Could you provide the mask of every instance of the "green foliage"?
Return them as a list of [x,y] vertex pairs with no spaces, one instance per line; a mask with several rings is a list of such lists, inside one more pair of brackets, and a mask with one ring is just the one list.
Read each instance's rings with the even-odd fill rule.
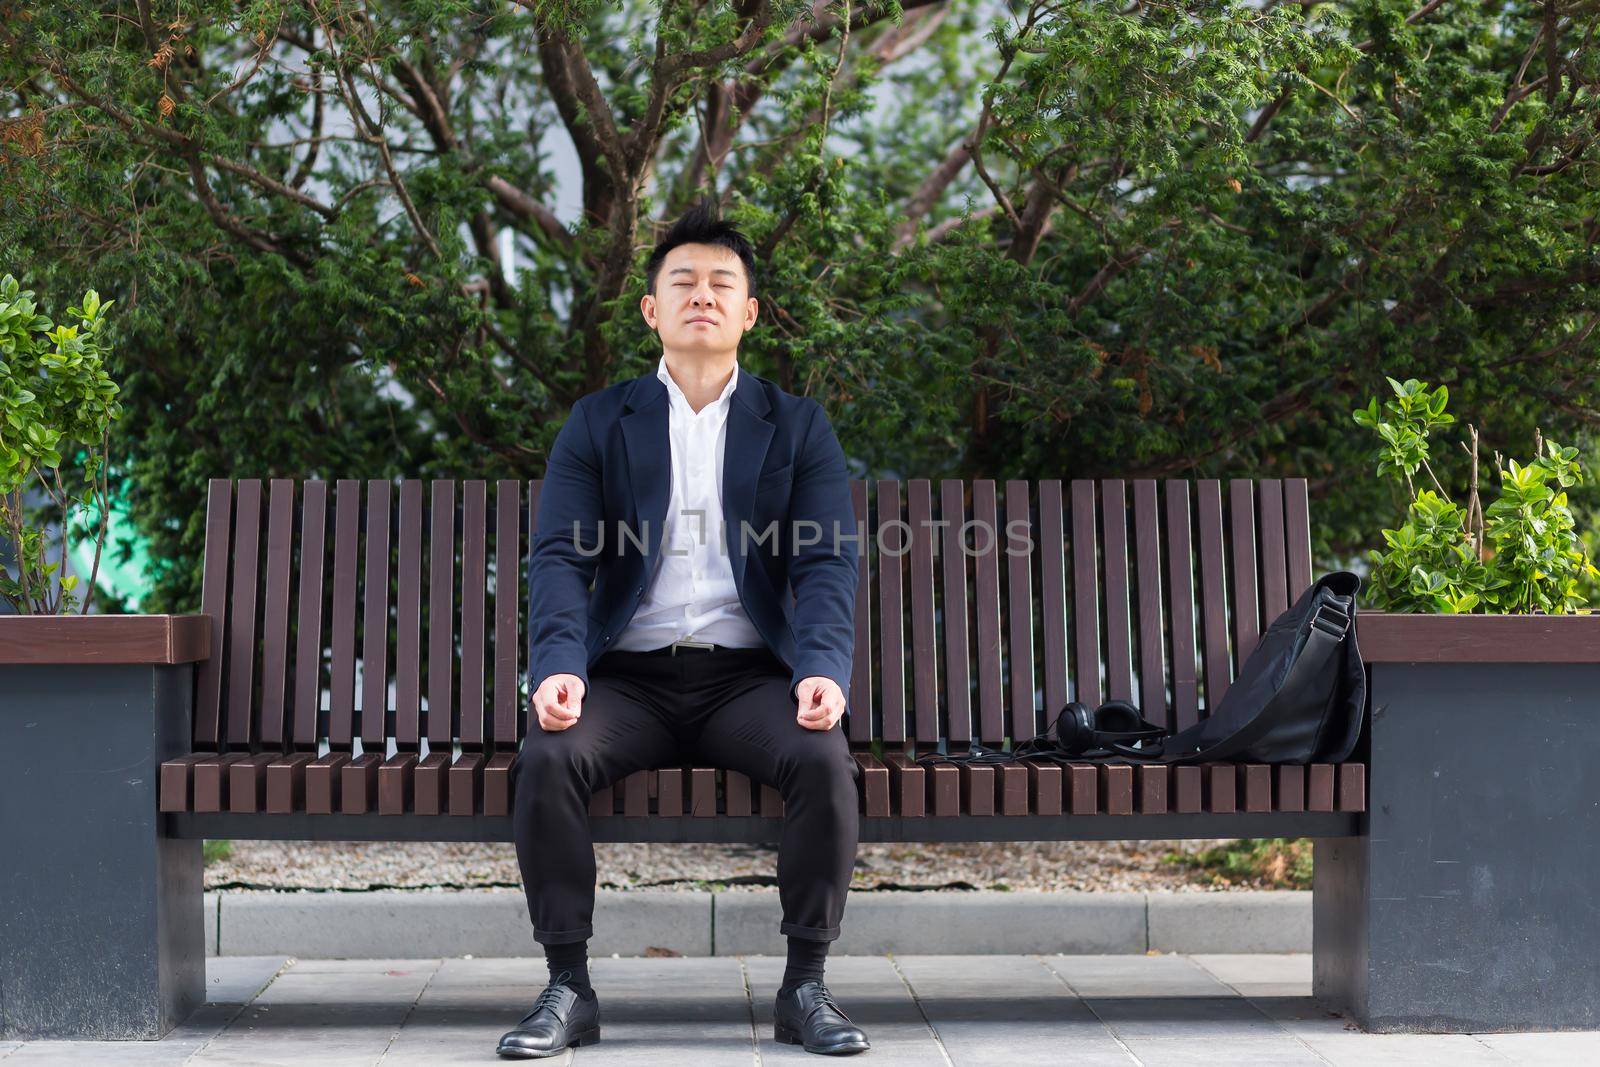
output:
[[[1444,385],[1432,390],[1416,379],[1387,379],[1395,395],[1380,407],[1377,397],[1352,414],[1356,423],[1374,431],[1380,439],[1376,474],[1403,483],[1410,500],[1402,526],[1381,531],[1386,548],[1371,550],[1372,573],[1367,596],[1380,611],[1466,613],[1480,607],[1507,613],[1569,613],[1587,602],[1581,583],[1598,575],[1578,534],[1566,491],[1583,483],[1578,449],[1535,438],[1541,451],[1527,467],[1510,458],[1503,468],[1495,458],[1501,481],[1501,495],[1477,518],[1477,447],[1472,448],[1471,498],[1465,509],[1451,502],[1429,463],[1429,432],[1455,422],[1445,410],[1449,395]],[[1425,470],[1435,489],[1414,490],[1413,476]]]
[[[78,576],[65,573],[68,521],[96,508],[104,516],[106,504],[102,479],[110,426],[121,414],[117,387],[104,368],[111,349],[105,318],[114,301],[103,302],[91,288],[78,305],[67,309],[68,322],[58,324],[38,308],[32,291],[23,289],[10,273],[0,277],[0,538],[10,539],[18,574],[0,570],[0,594],[18,613],[66,613],[78,604]],[[62,529],[61,555],[52,563],[42,524],[29,517],[43,518],[47,508],[27,506],[28,490],[44,491]],[[64,452],[81,460],[67,462],[63,481]],[[102,520],[96,557],[105,532]]]
[[213,864],[225,861],[231,857],[231,841],[224,839],[204,840],[203,845],[203,866],[209,866]]
[[1312,889],[1313,861],[1312,840],[1306,839],[1275,839],[1242,839],[1226,842],[1194,854],[1171,851],[1163,859],[1171,865],[1199,872],[1204,881],[1217,886],[1249,886],[1271,889]]
[[[1453,408],[1495,440],[1527,440],[1540,425],[1592,463],[1600,408],[1599,218],[1596,9],[1519,0],[1493,7],[1376,0],[1306,6],[1218,0],[1163,4],[970,0],[692,5],[666,0],[291,0],[269,4],[158,0],[135,7],[15,0],[0,24],[0,258],[53,301],[92,285],[118,302],[116,480],[156,563],[150,610],[197,607],[207,477],[536,477],[575,398],[652,366],[660,346],[639,320],[640,267],[662,224],[698,195],[714,195],[759,245],[761,320],[740,351],[741,365],[824,402],[859,475],[871,477],[1307,477],[1315,498],[1315,549],[1325,564],[1356,555],[1394,506],[1385,479],[1356,479],[1371,438],[1346,417],[1379,370],[1447,385]],[[1415,549],[1431,611],[1489,593],[1526,604],[1566,595],[1535,575],[1560,533],[1484,550],[1525,557],[1503,588],[1481,590],[1435,502],[1433,546]],[[1408,455],[1399,440],[1387,446],[1424,486],[1463,479],[1464,453]],[[1574,483],[1567,505],[1580,528],[1594,525],[1594,486]],[[557,189],[561,155],[576,154],[580,178]],[[500,234],[515,246],[515,279],[503,268]]]

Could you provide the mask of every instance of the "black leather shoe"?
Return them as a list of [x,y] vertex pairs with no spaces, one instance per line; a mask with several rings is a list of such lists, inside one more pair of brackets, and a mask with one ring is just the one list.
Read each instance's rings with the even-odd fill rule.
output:
[[540,1058],[560,1055],[567,1047],[593,1044],[600,1039],[597,998],[584,999],[573,987],[558,981],[547,986],[538,997],[531,1012],[522,1019],[515,1028],[500,1038],[497,1048],[498,1055],[513,1058]]
[[786,994],[780,991],[774,1009],[774,1037],[777,1042],[802,1045],[806,1052],[833,1055],[851,1054],[867,1050],[870,1045],[864,1032],[843,1013],[825,986],[819,981],[806,981]]

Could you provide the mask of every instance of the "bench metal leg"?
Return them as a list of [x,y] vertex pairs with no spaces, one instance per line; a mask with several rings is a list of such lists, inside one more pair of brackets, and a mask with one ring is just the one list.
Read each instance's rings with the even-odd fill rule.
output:
[[1600,874],[1600,687],[1600,665],[1536,664],[1376,664],[1371,665],[1371,743],[1367,834],[1316,841],[1314,857],[1314,996],[1325,1005],[1345,1011],[1369,1031],[1447,1033],[1600,1028],[1600,912],[1587,901]]
[[189,750],[192,666],[0,666],[0,1038],[159,1039],[204,1001],[204,957],[201,841],[163,838],[157,796],[159,763]]

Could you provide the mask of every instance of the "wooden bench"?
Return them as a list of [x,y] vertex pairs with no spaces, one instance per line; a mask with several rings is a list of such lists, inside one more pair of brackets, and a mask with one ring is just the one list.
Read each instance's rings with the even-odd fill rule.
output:
[[[1213,708],[1262,631],[1312,580],[1305,481],[910,481],[852,482],[856,516],[867,536],[860,562],[851,711],[843,723],[861,768],[862,841],[1354,836],[1366,801],[1364,763],[1304,766],[1219,764],[1191,767],[1033,763],[995,767],[919,766],[916,755],[1032,737],[1067,700],[1133,699],[1152,720],[1181,730]],[[159,803],[168,837],[195,839],[511,840],[511,762],[528,726],[525,632],[527,546],[542,482],[218,481],[209,483],[202,611],[211,619],[213,655],[196,671],[191,752],[160,764]],[[718,768],[689,766],[637,773],[596,794],[591,809],[596,840],[776,841],[783,808],[775,790]]]

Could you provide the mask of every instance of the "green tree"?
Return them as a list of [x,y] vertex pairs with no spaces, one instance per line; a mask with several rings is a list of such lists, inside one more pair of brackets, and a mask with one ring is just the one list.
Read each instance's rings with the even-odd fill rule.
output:
[[[1317,500],[1319,552],[1347,555],[1395,511],[1386,487],[1361,477],[1368,444],[1347,413],[1388,375],[1447,383],[1457,409],[1492,441],[1528,441],[1535,425],[1589,450],[1597,364],[1597,6],[1590,0],[1482,4],[1439,0],[1354,0],[1341,4],[817,0],[488,2],[484,0],[272,0],[54,4],[2,0],[0,21],[0,262],[50,298],[87,283],[118,301],[126,479],[137,519],[165,565],[151,607],[194,605],[207,476],[538,476],[549,443],[575,397],[651,366],[656,349],[636,313],[641,261],[659,226],[698,195],[714,195],[760,245],[762,316],[741,361],[828,404],[848,451],[874,473],[993,477],[1309,475]],[[560,219],[550,146],[566,140],[581,159],[578,220]],[[496,235],[508,229],[524,268],[507,279]]]

